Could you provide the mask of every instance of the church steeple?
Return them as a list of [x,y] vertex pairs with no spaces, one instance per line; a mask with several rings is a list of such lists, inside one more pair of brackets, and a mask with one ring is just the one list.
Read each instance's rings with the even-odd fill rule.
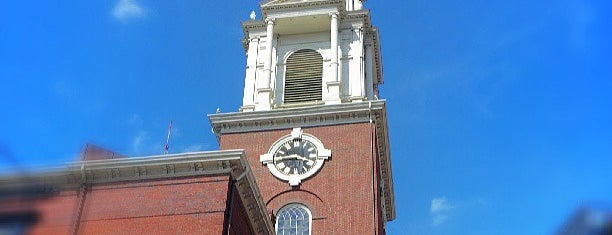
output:
[[377,86],[383,82],[378,31],[371,24],[369,11],[362,9],[362,0],[269,0],[261,3],[261,18],[254,17],[242,24],[245,36],[243,40],[247,58],[243,104],[239,112],[211,114],[209,118],[222,150],[244,149],[258,185],[261,185],[261,196],[279,234],[385,234],[385,224],[396,217],[386,109],[386,101],[378,98]]
[[376,86],[382,83],[377,28],[372,27],[368,10],[362,10],[363,1],[359,0],[268,0],[260,3],[262,19],[252,19],[243,23],[244,36],[243,41],[246,53],[247,61],[242,111],[256,111],[318,105],[324,105],[373,100],[377,99]]

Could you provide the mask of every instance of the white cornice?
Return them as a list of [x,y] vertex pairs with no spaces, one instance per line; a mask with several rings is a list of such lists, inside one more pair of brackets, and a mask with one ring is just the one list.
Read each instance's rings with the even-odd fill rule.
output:
[[383,76],[382,59],[380,39],[379,33],[377,27],[372,27],[369,33],[372,35],[374,54],[376,55],[374,56],[376,65],[377,81],[373,81],[377,84],[383,84],[384,82]]
[[375,100],[377,101],[366,102],[346,103],[334,105],[321,105],[297,108],[277,109],[265,111],[226,113],[212,114],[208,115],[213,130],[219,137],[224,134],[283,129],[289,129],[297,127],[304,127],[325,126],[356,123],[365,123],[373,121],[377,128],[377,147],[381,168],[381,177],[383,181],[383,195],[386,221],[391,221],[396,217],[394,199],[394,194],[389,143],[387,119],[386,114],[386,105],[384,100]]
[[211,122],[214,132],[218,134],[233,133],[280,129],[288,129],[296,127],[302,127],[345,124],[369,122],[369,115],[371,110],[382,110],[385,104],[385,100],[376,100],[378,101],[364,102],[346,103],[334,105],[322,105],[303,107],[276,109],[268,111],[243,112],[211,114],[207,116]]
[[289,10],[292,11],[300,9],[304,9],[316,7],[328,6],[332,6],[336,7],[340,11],[344,11],[344,0],[324,0],[302,1],[280,1],[266,1],[261,3],[260,6],[263,17],[266,18],[268,12],[275,11],[285,11]]

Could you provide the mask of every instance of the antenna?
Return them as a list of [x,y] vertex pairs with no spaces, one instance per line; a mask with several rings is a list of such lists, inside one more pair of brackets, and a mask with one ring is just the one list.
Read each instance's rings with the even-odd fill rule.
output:
[[171,120],[169,126],[168,130],[166,144],[164,150],[164,155],[167,155],[168,154],[169,146],[169,142],[172,126],[172,122]]

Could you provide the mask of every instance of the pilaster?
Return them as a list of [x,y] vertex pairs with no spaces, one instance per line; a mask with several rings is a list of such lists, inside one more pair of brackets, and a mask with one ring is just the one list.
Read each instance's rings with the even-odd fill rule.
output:
[[266,47],[264,65],[263,77],[258,83],[256,98],[255,110],[271,110],[271,104],[272,90],[270,86],[271,84],[272,71],[271,69],[273,58],[274,22],[274,18],[269,18],[265,20],[267,24],[266,35]]
[[340,96],[340,87],[341,83],[339,80],[339,73],[338,46],[338,39],[339,25],[338,12],[334,12],[329,14],[331,19],[330,36],[331,61],[330,65],[332,69],[331,70],[331,76],[330,80],[326,83],[327,93],[327,100],[325,100],[325,104],[337,104],[341,103]]

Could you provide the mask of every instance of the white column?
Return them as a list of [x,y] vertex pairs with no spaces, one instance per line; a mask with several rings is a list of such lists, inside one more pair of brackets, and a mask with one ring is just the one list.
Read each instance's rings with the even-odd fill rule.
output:
[[266,49],[265,53],[263,78],[258,82],[257,95],[256,110],[269,110],[271,106],[270,102],[271,94],[270,83],[272,74],[271,65],[272,67],[273,47],[274,23],[274,19],[267,19]]
[[338,57],[338,30],[339,32],[338,23],[338,13],[332,13],[331,18],[331,55],[332,77],[332,81],[338,81],[338,62],[339,64]]
[[350,94],[350,98],[352,102],[357,102],[362,101],[366,98],[364,87],[365,80],[364,55],[364,35],[362,26],[353,27],[354,34],[355,33],[358,39],[352,42],[351,49],[351,56],[354,58],[359,58],[351,60],[352,68],[351,75],[349,80]]
[[353,0],[348,0],[350,1],[346,1],[347,7],[346,5],[346,10],[349,11],[353,11],[354,9],[353,4]]
[[242,111],[253,111],[255,102],[256,86],[257,62],[259,46],[259,38],[253,38],[249,39],[249,43],[247,55],[247,64],[245,78],[245,83],[243,101],[243,106],[239,109]]
[[339,30],[338,15],[337,11],[333,13],[330,13],[331,19],[331,27],[330,31],[331,35],[330,37],[331,41],[330,45],[331,47],[331,67],[332,69],[331,74],[331,78],[327,84],[328,92],[328,98],[325,103],[332,104],[336,104],[340,103],[340,88],[339,73],[338,69],[339,65],[338,54],[338,36]]
[[361,0],[354,0],[354,9],[355,11],[360,10],[363,8],[363,4]]
[[274,23],[274,19],[266,19],[267,23],[266,46],[266,52],[264,64],[264,77],[263,81],[266,89],[270,87],[271,73],[271,69],[273,50],[272,51],[273,43]]

